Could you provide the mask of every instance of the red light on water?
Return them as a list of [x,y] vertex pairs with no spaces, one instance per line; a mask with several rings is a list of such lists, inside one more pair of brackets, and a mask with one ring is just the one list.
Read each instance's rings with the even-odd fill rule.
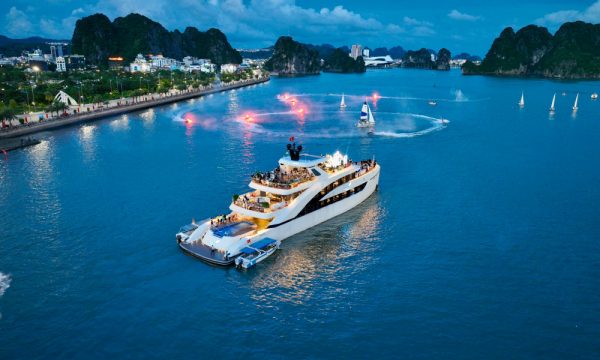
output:
[[304,110],[305,109],[302,108],[298,109],[298,113],[301,114],[305,113],[304,112]]
[[373,96],[372,94],[373,101],[377,101],[379,97],[380,97],[378,93],[373,93]]
[[187,124],[191,124],[193,122],[191,118],[186,118],[185,121]]

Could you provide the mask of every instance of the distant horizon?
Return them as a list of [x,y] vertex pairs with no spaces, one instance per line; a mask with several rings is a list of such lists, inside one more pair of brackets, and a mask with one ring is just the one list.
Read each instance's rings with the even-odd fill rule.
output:
[[[43,0],[33,5],[20,0],[11,0],[0,5],[5,14],[4,21],[0,27],[0,34],[15,39],[35,37],[70,41],[77,19],[102,12],[112,20],[133,13],[139,13],[161,24],[169,31],[181,30],[191,25],[203,31],[213,27],[223,31],[234,48],[251,49],[265,48],[273,45],[279,36],[288,35],[301,42],[315,45],[328,44],[338,47],[359,44],[373,48],[401,46],[406,49],[428,48],[438,50],[443,47],[450,49],[454,54],[463,52],[484,57],[493,41],[503,29],[510,26],[516,30],[531,24],[545,26],[552,34],[565,22],[580,20],[593,23],[600,23],[600,0],[581,1],[577,4],[563,0],[535,0],[524,4],[515,0],[507,0],[500,5],[473,1],[453,1],[436,4],[411,4],[407,6],[401,3],[390,6],[382,3],[368,4],[355,0],[340,1],[325,8],[317,0],[256,0],[252,1],[236,0],[207,0],[185,5],[161,0],[149,0],[142,2],[130,0],[84,0],[77,3]],[[518,7],[520,12],[516,16],[512,10]]]

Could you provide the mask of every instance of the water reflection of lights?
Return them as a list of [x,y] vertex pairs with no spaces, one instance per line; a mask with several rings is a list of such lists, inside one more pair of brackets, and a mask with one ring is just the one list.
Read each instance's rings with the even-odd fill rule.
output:
[[121,116],[121,117],[110,122],[110,125],[113,130],[128,130],[129,128],[129,118],[126,114]]
[[140,116],[143,120],[148,121],[154,121],[156,117],[156,114],[154,108],[151,108],[146,111],[140,114]]
[[[315,283],[336,283],[356,272],[368,271],[372,260],[372,254],[377,250],[382,221],[385,214],[375,193],[361,205],[346,213],[284,241],[280,252],[267,261],[258,266],[251,284],[253,291],[250,296],[261,306],[270,307],[280,302],[303,304],[311,299],[315,291]],[[339,288],[331,287],[332,296],[338,296]]]
[[53,149],[50,145],[49,141],[43,141],[39,144],[28,148],[28,158],[30,165],[28,166],[29,176],[25,176],[32,191],[35,195],[35,199],[36,205],[32,215],[38,217],[41,222],[55,224],[60,216],[61,209],[60,198],[57,196],[55,186],[55,177],[53,165],[54,156],[52,153]]
[[87,161],[93,160],[96,151],[95,134],[97,129],[97,125],[85,125],[80,128],[79,135],[79,139],[82,146],[83,151],[84,155],[84,159]]
[[230,91],[229,94],[228,111],[229,115],[233,115],[237,113],[239,109],[239,104],[238,95],[236,91]]

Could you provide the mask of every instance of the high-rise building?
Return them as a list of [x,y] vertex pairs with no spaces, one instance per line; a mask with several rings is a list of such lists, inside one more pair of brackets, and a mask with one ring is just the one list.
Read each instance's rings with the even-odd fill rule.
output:
[[56,71],[59,72],[65,72],[66,70],[66,63],[64,57],[60,56],[56,58]]
[[56,59],[57,57],[57,50],[55,45],[51,45],[50,47],[50,51],[51,57],[52,59]]
[[356,59],[360,56],[362,56],[362,52],[363,48],[362,45],[357,44],[353,44],[355,45],[352,45],[351,52],[350,56],[354,59]]

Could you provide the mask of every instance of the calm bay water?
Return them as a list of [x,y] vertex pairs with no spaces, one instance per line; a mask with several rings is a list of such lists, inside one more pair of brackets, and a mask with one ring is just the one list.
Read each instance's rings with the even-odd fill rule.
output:
[[[590,101],[589,93],[600,90],[600,82],[559,82],[460,76],[459,72],[389,70],[357,75],[334,75],[289,79],[273,79],[270,83],[44,134],[44,143],[12,154],[0,163],[0,358],[202,358],[365,357],[374,355],[415,358],[599,358],[600,350],[600,102]],[[226,211],[231,195],[246,190],[250,173],[273,168],[292,134],[303,143],[308,153],[348,152],[353,159],[376,157],[382,168],[379,192],[351,212],[284,241],[283,250],[250,272],[211,267],[180,252],[173,237],[180,225]],[[363,98],[377,91],[381,96],[374,108],[378,123],[376,136],[363,136],[354,126]],[[276,97],[287,92],[298,96],[294,109]],[[576,93],[580,93],[580,110],[574,117],[570,110]],[[558,111],[552,118],[547,110],[556,91]],[[346,93],[347,111],[338,110],[341,92]],[[515,105],[524,90],[526,108]],[[440,99],[434,108],[426,103],[429,98]],[[445,127],[437,120],[441,117],[451,120]]]

